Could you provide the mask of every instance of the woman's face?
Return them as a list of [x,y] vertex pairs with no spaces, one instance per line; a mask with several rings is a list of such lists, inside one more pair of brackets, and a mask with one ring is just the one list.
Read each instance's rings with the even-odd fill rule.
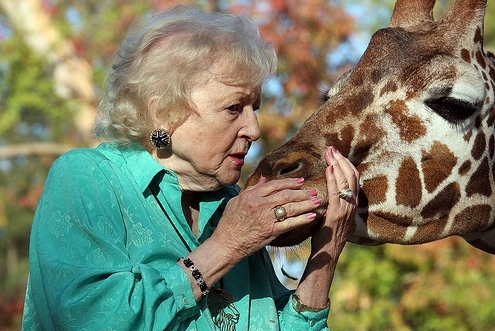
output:
[[215,190],[238,181],[245,157],[252,142],[260,138],[260,130],[255,111],[260,107],[261,99],[261,87],[253,88],[254,89],[224,83],[214,71],[206,73],[202,84],[198,84],[191,90],[191,100],[195,106],[194,110],[185,122],[174,130],[171,136],[172,156],[164,161],[165,165],[177,173],[181,187],[186,190],[203,191]]

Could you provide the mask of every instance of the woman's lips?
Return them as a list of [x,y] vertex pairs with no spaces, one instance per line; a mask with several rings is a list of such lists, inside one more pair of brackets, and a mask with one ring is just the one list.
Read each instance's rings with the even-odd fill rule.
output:
[[236,164],[241,166],[244,165],[244,160],[246,153],[234,153],[229,155],[232,161]]

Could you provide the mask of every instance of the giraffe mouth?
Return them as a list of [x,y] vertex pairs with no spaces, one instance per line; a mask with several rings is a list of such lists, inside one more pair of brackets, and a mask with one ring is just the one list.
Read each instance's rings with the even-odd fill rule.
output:
[[319,219],[324,217],[326,213],[327,209],[327,204],[323,205],[322,205],[313,211],[317,214],[317,218]]

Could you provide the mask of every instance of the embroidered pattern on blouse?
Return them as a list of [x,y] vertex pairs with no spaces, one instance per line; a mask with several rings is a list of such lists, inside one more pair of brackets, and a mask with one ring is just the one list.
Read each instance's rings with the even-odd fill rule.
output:
[[222,289],[218,288],[212,288],[207,298],[208,302],[208,306],[214,322],[217,327],[222,331],[236,331],[236,326],[239,321],[240,314],[233,303],[233,299],[231,295],[227,292]]

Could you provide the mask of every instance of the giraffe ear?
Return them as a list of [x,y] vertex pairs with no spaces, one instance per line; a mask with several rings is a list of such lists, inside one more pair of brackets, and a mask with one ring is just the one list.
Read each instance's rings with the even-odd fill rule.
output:
[[459,35],[474,36],[476,42],[482,42],[484,19],[487,0],[457,0],[452,7],[441,20],[450,26],[446,33],[454,40],[459,40]]
[[414,26],[422,23],[429,22],[433,22],[433,8],[435,4],[436,0],[398,0],[395,6],[389,26],[392,27],[403,27]]

